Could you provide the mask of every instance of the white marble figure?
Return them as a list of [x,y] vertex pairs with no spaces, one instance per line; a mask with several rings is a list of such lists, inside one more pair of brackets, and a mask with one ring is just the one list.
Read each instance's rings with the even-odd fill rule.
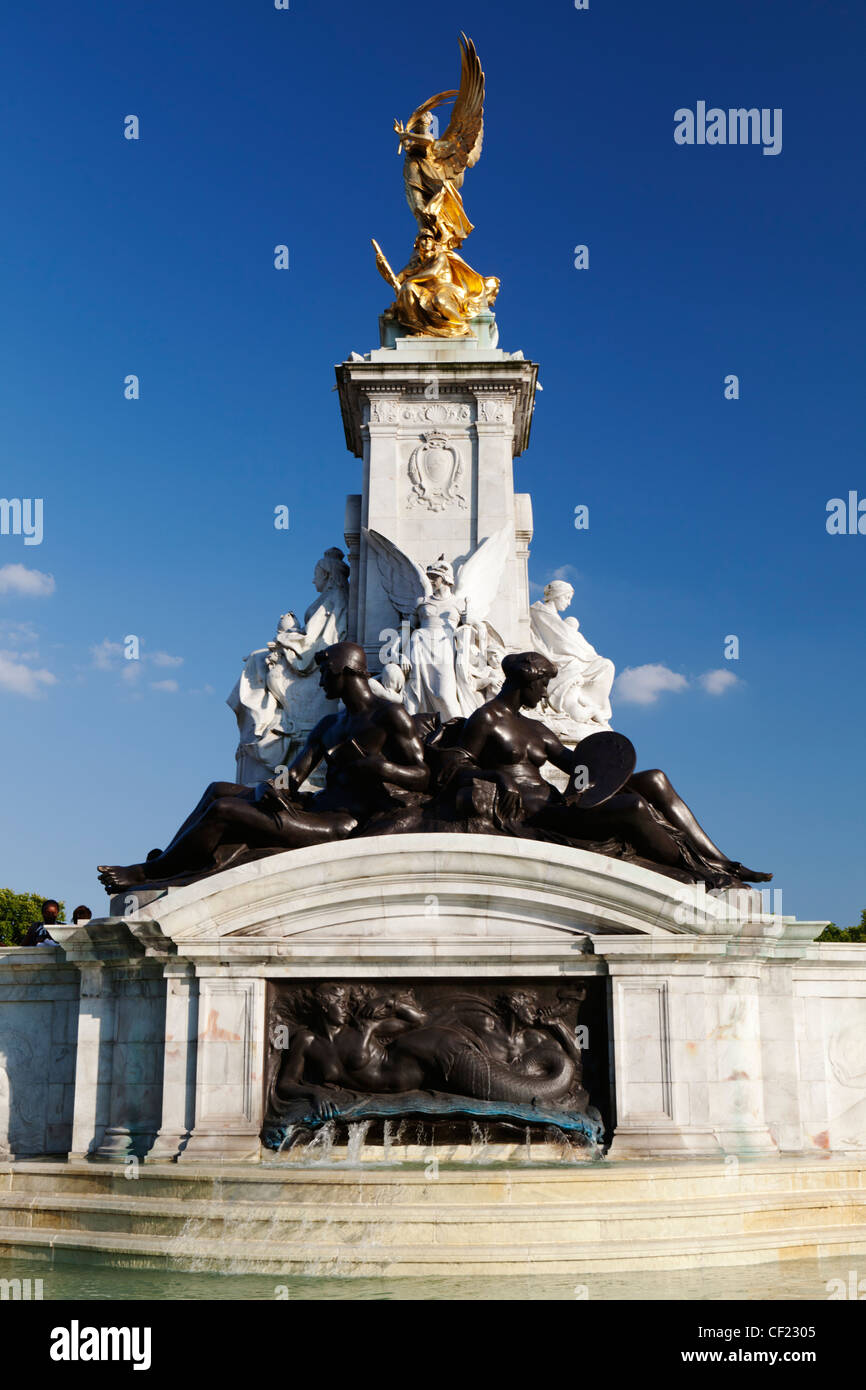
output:
[[485,619],[498,590],[513,540],[513,528],[507,524],[481,542],[455,573],[443,556],[423,570],[386,537],[372,529],[365,532],[369,546],[375,553],[384,589],[402,619],[409,619],[413,626],[408,653],[401,654],[407,674],[404,704],[411,715],[422,712],[439,713],[444,720],[471,714],[486,698],[483,692],[492,682],[486,658],[489,631]]
[[370,676],[369,685],[376,695],[394,703],[403,703],[406,683],[406,675],[399,663],[389,662],[384,665],[378,678]]
[[313,582],[319,594],[305,612],[303,628],[291,611],[281,617],[275,640],[246,656],[243,672],[227,700],[238,720],[237,781],[249,786],[273,777],[276,769],[289,763],[305,741],[311,729],[325,715],[338,707],[325,699],[320,687],[315,659],[316,652],[347,637],[348,569],[341,550],[331,547],[316,565]]
[[565,581],[554,580],[545,587],[543,601],[537,601],[529,607],[533,647],[557,666],[557,674],[549,684],[545,699],[533,713],[555,730],[564,743],[572,746],[588,734],[610,729],[611,710],[610,694],[615,674],[614,663],[600,656],[579,630],[578,620],[573,617],[564,618],[560,615],[570,606],[574,596],[573,587]]

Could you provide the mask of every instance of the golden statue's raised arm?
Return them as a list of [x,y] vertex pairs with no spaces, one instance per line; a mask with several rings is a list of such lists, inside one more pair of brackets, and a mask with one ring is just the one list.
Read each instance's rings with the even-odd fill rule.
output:
[[[397,292],[397,299],[384,316],[396,321],[411,334],[450,337],[475,337],[472,320],[491,308],[499,288],[497,278],[480,276],[456,253],[473,228],[465,212],[460,192],[466,171],[477,163],[482,150],[485,78],[475,46],[465,35],[461,35],[461,76],[459,90],[438,92],[415,110],[405,126],[398,119],[394,125],[404,157],[404,179],[407,201],[419,228],[412,261],[396,276],[375,240],[376,263],[380,273]],[[435,108],[453,98],[454,104],[448,126],[441,138],[433,134]]]

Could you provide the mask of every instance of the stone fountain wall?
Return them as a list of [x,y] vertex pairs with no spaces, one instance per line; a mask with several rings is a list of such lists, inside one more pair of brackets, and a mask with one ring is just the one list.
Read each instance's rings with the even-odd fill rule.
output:
[[759,894],[740,904],[691,890],[651,871],[566,847],[495,837],[428,835],[356,841],[273,856],[158,897],[131,917],[97,919],[82,927],[56,927],[57,947],[0,949],[0,1151],[21,1157],[47,1153],[211,1161],[260,1160],[267,1044],[267,986],[314,980],[598,983],[607,997],[612,1158],[733,1153],[863,1153],[866,1147],[866,951],[859,945],[814,944],[823,925],[761,912]]

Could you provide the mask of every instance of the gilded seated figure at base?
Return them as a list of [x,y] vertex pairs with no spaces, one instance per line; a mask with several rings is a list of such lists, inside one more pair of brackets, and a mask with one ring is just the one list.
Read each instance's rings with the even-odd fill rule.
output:
[[377,258],[381,273],[397,290],[394,303],[384,316],[395,320],[414,334],[451,338],[474,336],[468,322],[494,304],[499,290],[499,280],[495,277],[483,277],[469,266],[465,260],[428,230],[422,230],[415,239],[413,258],[392,280]]

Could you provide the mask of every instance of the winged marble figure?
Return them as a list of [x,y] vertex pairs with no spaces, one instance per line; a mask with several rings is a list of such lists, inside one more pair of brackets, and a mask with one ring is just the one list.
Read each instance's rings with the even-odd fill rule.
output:
[[365,529],[366,542],[375,555],[383,588],[400,617],[413,625],[408,654],[409,668],[403,702],[410,713],[439,713],[444,720],[469,715],[483,703],[502,678],[497,658],[505,653],[505,644],[485,619],[498,593],[513,541],[513,526],[509,522],[475,547],[456,572],[443,555],[423,569],[388,538],[375,530]]

